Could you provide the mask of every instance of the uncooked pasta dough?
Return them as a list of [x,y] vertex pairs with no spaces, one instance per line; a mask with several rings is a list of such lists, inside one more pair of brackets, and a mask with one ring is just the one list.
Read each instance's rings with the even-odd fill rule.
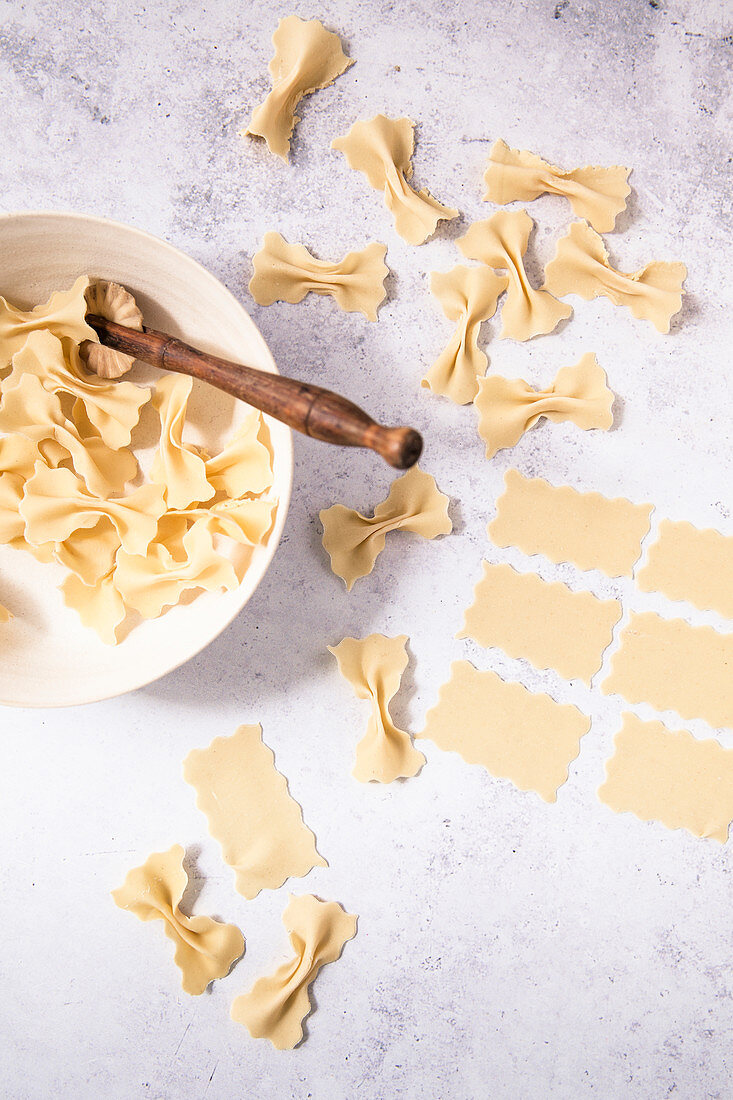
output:
[[344,580],[349,591],[356,580],[371,573],[377,557],[384,548],[387,533],[403,529],[430,539],[451,532],[452,524],[448,514],[449,498],[439,491],[433,477],[415,466],[404,475],[393,481],[388,497],[375,508],[372,517],[367,517],[338,503],[320,512],[319,517],[323,527],[323,545],[329,555],[333,572]]
[[248,127],[242,133],[264,138],[270,150],[287,161],[290,149],[290,140],[295,124],[300,120],[294,112],[303,96],[328,86],[354,62],[344,54],[339,36],[326,30],[319,20],[304,21],[294,14],[280,20],[272,39],[275,53],[268,66],[273,88],[263,103],[253,111]]
[[[141,322],[134,300],[123,288],[92,284],[83,277],[69,291],[53,295],[47,304],[26,313],[0,299],[0,363],[7,365],[0,386],[0,543],[26,550],[42,562],[57,561],[71,572],[60,587],[65,603],[109,645],[117,644],[117,631],[130,612],[153,618],[190,591],[217,591],[238,586],[248,561],[246,550],[266,539],[277,503],[270,494],[273,478],[271,449],[260,439],[261,414],[253,409],[219,453],[213,455],[184,441],[186,407],[193,383],[186,377],[167,373],[158,382],[152,399],[161,419],[160,447],[152,462],[151,478],[128,492],[129,485],[140,478],[138,462],[131,448],[132,435],[151,389],[87,373],[84,364],[96,364],[114,376],[129,368],[128,356],[120,363],[95,354],[97,336],[84,320],[87,308],[138,328]],[[246,547],[232,561],[231,542]]]
[[372,187],[384,194],[385,204],[393,216],[397,233],[410,244],[417,245],[424,243],[434,232],[440,220],[450,220],[458,216],[458,210],[441,205],[425,189],[417,192],[407,182],[413,176],[412,157],[414,149],[414,123],[408,118],[391,119],[381,114],[370,120],[356,122],[348,133],[332,141],[332,148],[343,152],[352,168],[363,173]]
[[636,579],[639,588],[644,592],[659,591],[672,600],[686,600],[701,609],[712,610],[733,620],[733,537],[723,535],[712,529],[699,530],[689,523],[664,520],[660,523],[658,539],[650,548],[647,560]]
[[556,487],[539,478],[526,478],[515,468],[505,474],[505,492],[497,502],[497,515],[487,529],[490,537],[498,547],[516,546],[527,555],[541,554],[556,563],[571,562],[582,570],[599,569],[611,577],[631,576],[634,564],[640,556],[642,542],[650,527],[651,504],[636,505],[623,498],[607,498],[596,492],[579,492],[568,486]]
[[709,627],[693,627],[681,619],[664,619],[652,612],[632,613],[629,622],[622,631],[620,648],[613,655],[610,674],[600,685],[604,694],[618,693],[631,703],[647,702],[659,711],[674,710],[684,719],[701,718],[714,727],[733,727],[733,633],[719,633]]
[[254,1038],[267,1038],[278,1050],[291,1049],[303,1039],[303,1021],[312,1009],[308,989],[322,967],[340,958],[345,943],[357,934],[357,916],[347,913],[336,901],[325,902],[313,895],[291,896],[282,919],[293,949],[293,956],[271,975],[258,979],[248,993],[235,998],[231,1008],[231,1018],[245,1026]]
[[615,600],[600,600],[588,592],[574,592],[561,582],[548,583],[535,574],[518,573],[508,564],[493,565],[483,561],[483,574],[474,591],[474,603],[466,610],[464,625],[458,637],[470,637],[485,647],[499,647],[512,658],[524,658],[539,669],[553,668],[568,680],[579,678],[589,683],[601,666],[603,654],[612,639],[613,628],[622,615],[621,604]]
[[572,308],[565,303],[560,302],[545,290],[537,290],[531,286],[524,265],[523,256],[526,251],[533,222],[525,210],[512,211],[499,211],[490,218],[473,224],[464,236],[458,239],[457,245],[464,256],[484,263],[493,268],[507,271],[508,281],[507,297],[502,309],[502,329],[499,336],[525,342],[537,335],[552,332],[562,320],[572,315]]
[[6,623],[10,621],[13,617],[10,611],[4,606],[0,603],[0,623]]
[[290,877],[303,877],[314,867],[328,865],[316,849],[315,837],[304,823],[300,807],[289,793],[286,778],[276,769],[273,752],[264,744],[260,725],[242,725],[231,737],[217,737],[208,748],[192,750],[186,758],[183,767],[184,778],[197,791],[197,806],[207,817],[211,834],[219,842],[225,862],[236,871],[236,888],[245,898],[252,899],[264,888],[277,889]]
[[631,713],[625,713],[622,730],[615,736],[614,755],[606,762],[606,778],[598,792],[599,799],[617,813],[631,812],[644,821],[658,821],[670,829],[685,828],[695,836],[714,838],[723,843],[727,840],[733,813],[733,750],[723,748],[715,739],[698,740],[685,730],[671,731],[658,721],[644,722]]
[[341,261],[332,262],[315,259],[302,245],[290,245],[278,232],[267,232],[264,237],[262,249],[253,257],[254,273],[249,284],[250,293],[258,304],[266,306],[278,301],[298,303],[309,293],[331,296],[342,310],[349,312],[360,312],[370,321],[377,321],[377,309],[386,296],[384,281],[390,271],[383,261],[387,250],[385,244],[373,243],[358,251],[348,253]]
[[164,920],[166,934],[175,944],[174,961],[181,971],[183,991],[193,995],[202,994],[211,982],[226,975],[233,964],[244,953],[244,938],[238,928],[206,916],[188,917],[181,912],[180,903],[188,883],[188,874],[183,866],[184,850],[179,844],[164,852],[154,853],[140,866],[129,872],[123,885],[111,893],[118,907],[135,914],[141,921]]
[[648,320],[662,333],[668,333],[672,317],[681,310],[683,286],[687,273],[686,265],[676,262],[654,261],[632,274],[621,273],[610,265],[607,250],[601,237],[584,221],[573,222],[567,235],[559,240],[554,258],[546,268],[544,289],[560,297],[571,294],[590,300],[602,295],[609,298],[614,304],[626,306],[636,318]]
[[605,373],[598,363],[593,353],[587,353],[573,366],[561,368],[549,389],[536,391],[526,381],[494,375],[479,380],[475,404],[479,414],[478,432],[486,443],[486,457],[491,458],[501,449],[513,447],[527,430],[543,417],[555,422],[569,420],[584,430],[595,428],[606,430],[613,424],[612,408],[614,395],[608,387]]
[[626,207],[626,201],[631,189],[627,183],[630,169],[619,166],[606,167],[589,166],[569,171],[564,171],[529,151],[512,149],[500,138],[490,150],[489,164],[484,176],[487,187],[485,198],[502,206],[514,200],[531,201],[546,192],[568,198],[575,216],[586,219],[598,232],[609,232],[613,230],[616,218]]
[[485,374],[488,361],[486,355],[478,346],[478,335],[481,323],[494,315],[499,296],[508,286],[508,277],[498,275],[485,267],[471,268],[458,264],[448,272],[432,272],[430,278],[431,292],[439,301],[446,317],[457,324],[451,340],[422,380],[422,385],[435,393],[446,396],[459,404],[466,404],[474,400],[478,387],[478,377]]
[[398,691],[403,673],[408,665],[407,635],[388,638],[380,634],[372,634],[363,639],[345,638],[336,647],[327,647],[337,660],[340,672],[352,686],[358,698],[370,700],[372,710],[365,735],[357,747],[353,776],[361,782],[373,781],[388,783],[397,778],[411,777],[417,774],[426,761],[424,755],[413,747],[409,735],[394,724],[390,715],[389,704]]
[[569,764],[578,756],[580,740],[590,727],[590,719],[572,705],[560,705],[545,694],[529,692],[522,684],[503,680],[492,671],[479,671],[467,661],[456,661],[451,666],[450,680],[440,688],[439,703],[427,713],[425,730],[418,736],[431,740],[443,750],[457,752],[467,763],[483,765],[494,777],[507,778],[521,790],[535,790],[547,803],[556,801],[558,788],[567,780]]

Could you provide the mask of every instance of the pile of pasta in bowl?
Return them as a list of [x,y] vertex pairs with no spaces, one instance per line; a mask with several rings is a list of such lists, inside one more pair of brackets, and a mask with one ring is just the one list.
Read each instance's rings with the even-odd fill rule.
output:
[[[238,588],[254,548],[267,540],[278,504],[273,492],[273,456],[267,427],[259,411],[251,409],[216,454],[183,439],[192,380],[184,375],[160,373],[154,385],[143,385],[117,377],[116,354],[102,347],[84,317],[91,310],[140,329],[141,317],[128,294],[125,319],[114,311],[115,301],[104,302],[110,287],[81,276],[68,291],[54,293],[46,303],[26,312],[0,298],[0,543],[28,552],[43,563],[57,562],[68,571],[60,587],[64,602],[106,643],[114,646],[141,619],[155,619],[169,608],[202,592]],[[149,403],[159,424],[159,436],[151,457],[137,445],[141,415]]]

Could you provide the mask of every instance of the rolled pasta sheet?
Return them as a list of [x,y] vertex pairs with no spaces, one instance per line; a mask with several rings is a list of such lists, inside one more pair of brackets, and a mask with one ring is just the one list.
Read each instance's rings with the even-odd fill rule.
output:
[[617,165],[609,167],[591,166],[565,171],[528,151],[511,148],[500,138],[492,147],[484,179],[488,188],[483,200],[503,205],[515,200],[530,201],[547,192],[567,198],[575,215],[586,220],[599,232],[612,231],[617,217],[626,207],[626,201],[631,190],[627,181],[631,170]]
[[365,175],[369,183],[375,190],[383,192],[385,204],[393,216],[396,231],[408,244],[417,245],[424,243],[434,232],[440,220],[450,220],[458,216],[458,210],[444,206],[432,197],[427,190],[415,191],[408,183],[413,174],[412,159],[414,148],[414,123],[408,118],[391,119],[380,114],[369,120],[357,121],[346,134],[333,140],[331,147],[344,153],[350,166]]
[[422,385],[437,394],[444,395],[459,404],[471,403],[478,391],[478,377],[484,375],[488,364],[487,356],[478,346],[478,336],[481,323],[494,315],[499,297],[508,285],[508,279],[484,267],[469,268],[459,264],[447,272],[432,272],[430,278],[431,292],[439,301],[446,317],[457,325],[449,343],[422,380]]
[[479,417],[478,432],[486,444],[486,457],[491,458],[501,449],[513,447],[542,416],[554,422],[570,421],[583,430],[596,428],[606,430],[612,426],[613,420],[612,408],[614,395],[607,385],[606,375],[593,353],[587,353],[573,366],[564,367],[559,370],[552,385],[545,390],[535,390],[524,380],[493,376],[479,380],[479,392],[475,402]]
[[584,220],[572,223],[567,235],[558,241],[555,257],[546,268],[544,289],[561,297],[574,293],[589,301],[603,295],[615,304],[628,308],[634,317],[650,321],[660,333],[668,333],[672,318],[682,307],[683,284],[688,273],[685,265],[679,262],[653,261],[634,273],[625,274],[612,267],[603,239]]
[[334,262],[318,260],[302,245],[290,245],[278,232],[269,232],[264,235],[263,247],[253,258],[254,273],[249,285],[250,292],[257,303],[266,307],[276,301],[299,303],[309,292],[332,297],[340,308],[347,312],[360,312],[370,321],[377,321],[377,309],[386,296],[384,281],[390,271],[384,263],[387,247],[376,242],[359,251],[350,252],[340,261]]
[[344,54],[339,36],[328,31],[319,20],[305,21],[294,15],[280,20],[272,39],[275,53],[268,67],[272,83],[272,89],[263,103],[254,110],[244,134],[264,138],[271,152],[287,160],[290,149],[290,138],[299,119],[295,111],[302,97],[329,85],[354,62]]

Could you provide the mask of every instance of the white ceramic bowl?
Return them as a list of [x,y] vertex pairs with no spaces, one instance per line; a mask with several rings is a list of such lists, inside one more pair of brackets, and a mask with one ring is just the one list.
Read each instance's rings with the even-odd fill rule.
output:
[[[174,607],[158,619],[140,623],[115,647],[106,646],[65,606],[57,586],[67,573],[60,566],[39,564],[26,552],[0,546],[0,602],[14,614],[13,620],[0,626],[0,704],[32,707],[56,707],[110,698],[149,683],[186,662],[219,634],[243,608],[266,571],[279,542],[290,497],[293,464],[291,430],[267,417],[274,457],[274,492],[279,500],[274,525],[266,543],[255,549],[239,588],[227,593],[203,593],[190,602]],[[54,290],[67,288],[81,274],[118,281],[131,290],[141,308],[146,325],[170,333],[203,350],[276,374],[276,367],[269,350],[249,315],[231,293],[203,267],[170,245],[139,230],[103,219],[64,213],[13,213],[0,216],[0,295],[25,308],[45,301]],[[195,382],[189,408],[190,438],[217,444],[240,422],[248,407],[208,385]],[[130,379],[143,382],[161,373],[137,365]]]

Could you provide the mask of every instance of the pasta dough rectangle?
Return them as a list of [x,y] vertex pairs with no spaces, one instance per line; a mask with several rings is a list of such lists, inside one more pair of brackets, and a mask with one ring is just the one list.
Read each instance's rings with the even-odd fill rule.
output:
[[611,577],[631,576],[634,564],[640,556],[642,542],[650,527],[651,504],[636,505],[623,498],[607,498],[596,492],[579,492],[568,486],[555,487],[540,478],[526,478],[515,468],[505,474],[505,493],[498,499],[496,519],[487,527],[490,538],[499,547],[515,546],[528,555],[541,554],[556,563],[569,562],[583,570],[598,569]]
[[733,751],[725,749],[714,739],[697,740],[688,731],[670,731],[660,721],[644,722],[631,713],[625,713],[623,725],[614,742],[615,752],[606,765],[606,779],[598,791],[599,799],[617,813],[630,812],[645,821],[657,820],[670,829],[684,828],[699,837],[710,837],[725,843],[733,816]]
[[622,631],[620,648],[613,656],[610,673],[601,686],[604,694],[618,693],[632,703],[648,702],[659,711],[674,710],[684,719],[702,718],[714,727],[733,727],[733,634],[718,633],[709,627],[693,627],[680,619],[664,619],[652,612],[632,614],[629,622]]
[[578,756],[580,740],[590,727],[590,719],[571,705],[560,705],[545,694],[529,692],[521,683],[504,681],[492,671],[480,671],[467,661],[457,661],[452,664],[450,678],[441,688],[438,704],[428,712],[425,729],[419,736],[431,740],[443,750],[457,752],[467,763],[483,765],[493,776],[510,779],[520,790],[535,790],[547,803],[556,801],[558,788],[567,780],[569,764]]
[[519,573],[507,564],[492,565],[484,561],[482,578],[476,586],[473,605],[466,610],[464,626],[458,637],[470,637],[483,646],[500,648],[512,658],[524,657],[539,669],[553,668],[567,679],[581,678],[588,683],[601,666],[603,653],[612,640],[613,627],[621,618],[621,604],[615,600],[602,601],[588,592],[574,592],[561,582],[548,583],[536,575]]
[[644,592],[659,591],[672,600],[686,600],[703,610],[712,610],[733,620],[733,537],[727,537],[712,529],[700,530],[689,523],[663,520],[660,525],[658,539],[652,546],[646,563],[637,576],[638,587]]

